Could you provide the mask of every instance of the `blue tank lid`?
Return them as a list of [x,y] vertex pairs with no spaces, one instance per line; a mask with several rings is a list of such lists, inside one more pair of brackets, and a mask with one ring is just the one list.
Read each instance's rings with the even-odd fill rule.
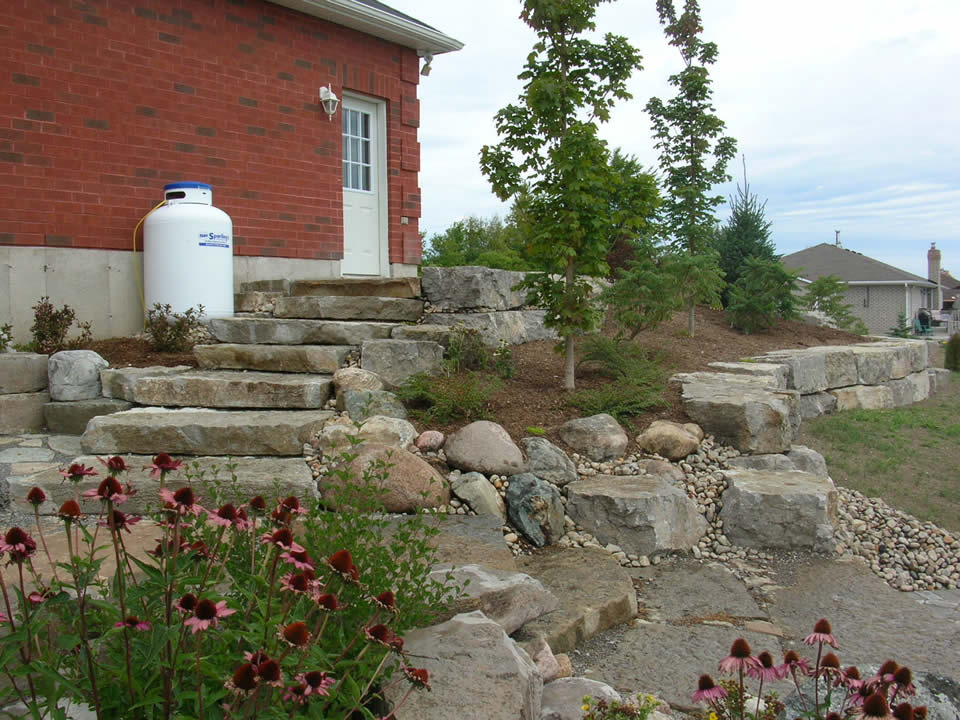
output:
[[194,182],[178,182],[174,183],[171,183],[164,186],[164,192],[177,189],[203,189],[212,191],[212,186],[204,183]]

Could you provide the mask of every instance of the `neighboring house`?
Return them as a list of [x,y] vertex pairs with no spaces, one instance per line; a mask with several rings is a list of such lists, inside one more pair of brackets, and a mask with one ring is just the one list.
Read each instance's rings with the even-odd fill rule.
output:
[[932,309],[935,299],[936,284],[925,279],[850,250],[831,244],[823,243],[783,257],[782,261],[785,266],[799,274],[801,287],[824,275],[834,275],[849,284],[845,302],[852,304],[852,312],[864,321],[871,333],[883,334],[896,325],[900,313],[904,313],[911,324],[920,308]]
[[[129,2],[30,0],[0,4],[0,50],[4,57],[0,94],[0,320],[13,321],[17,340],[25,340],[32,320],[31,306],[44,294],[73,306],[98,336],[127,334],[140,328],[142,319],[132,248],[134,227],[162,198],[165,183],[196,180],[213,186],[213,204],[230,215],[234,224],[234,280],[414,276],[421,259],[418,126],[421,60],[462,48],[462,43],[376,0],[133,0]],[[331,118],[321,105],[320,87],[328,87],[342,101]]]
[[942,297],[942,310],[947,311],[960,309],[960,303],[957,302],[960,300],[960,280],[954,277],[945,269],[940,272],[940,282]]

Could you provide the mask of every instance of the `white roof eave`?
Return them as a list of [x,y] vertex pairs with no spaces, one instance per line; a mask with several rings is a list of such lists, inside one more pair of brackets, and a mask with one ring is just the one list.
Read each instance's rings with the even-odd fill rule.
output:
[[270,2],[368,34],[416,50],[419,56],[434,55],[456,51],[463,48],[463,43],[438,31],[410,21],[404,18],[349,0],[269,0]]

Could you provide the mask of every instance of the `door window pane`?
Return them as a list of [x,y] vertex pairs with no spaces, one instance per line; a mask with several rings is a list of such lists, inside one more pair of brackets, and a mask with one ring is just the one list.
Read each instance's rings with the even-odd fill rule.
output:
[[343,176],[344,188],[353,190],[372,191],[371,118],[371,114],[351,109],[343,109],[343,129],[342,148]]

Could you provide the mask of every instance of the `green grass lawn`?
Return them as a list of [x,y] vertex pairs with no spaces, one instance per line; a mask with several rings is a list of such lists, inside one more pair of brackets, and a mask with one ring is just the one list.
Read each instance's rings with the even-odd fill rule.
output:
[[960,378],[955,377],[946,389],[923,402],[897,409],[868,411],[860,410],[847,411],[804,422],[794,442],[811,446],[825,456],[831,476],[837,484],[857,490],[871,497],[881,497],[890,505],[926,521],[931,521],[955,533],[960,532]]

